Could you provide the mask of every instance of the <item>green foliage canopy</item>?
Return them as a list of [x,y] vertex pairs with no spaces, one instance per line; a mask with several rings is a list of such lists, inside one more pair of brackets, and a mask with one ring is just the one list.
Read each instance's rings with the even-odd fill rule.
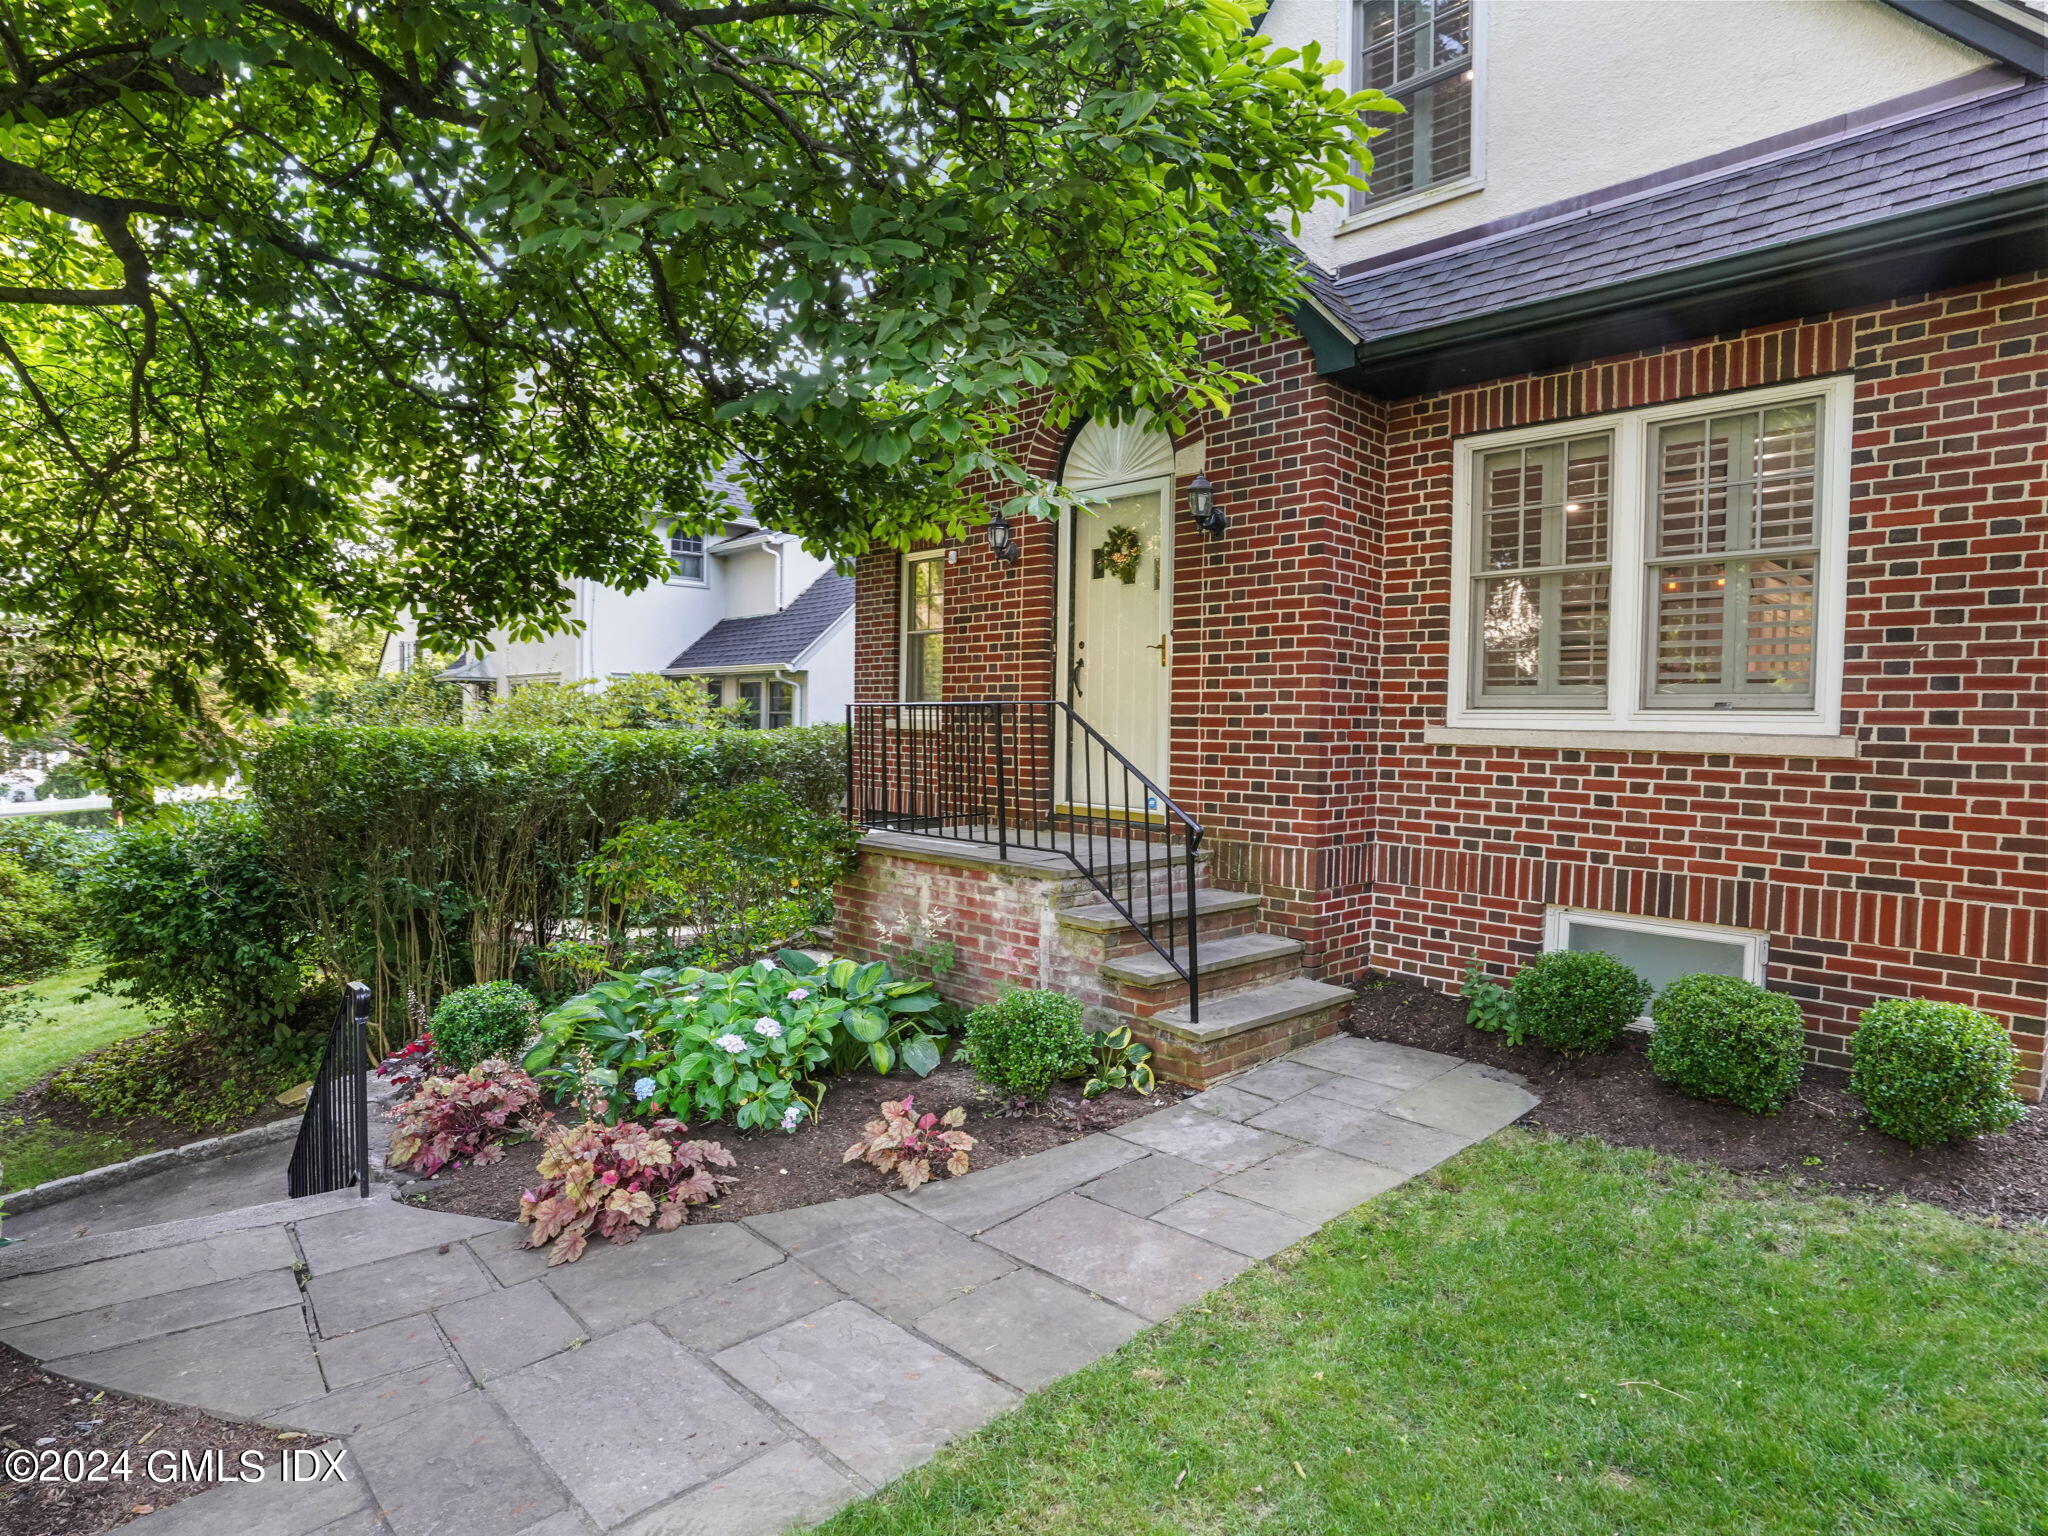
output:
[[174,756],[239,712],[282,707],[293,669],[321,661],[321,623],[416,612],[429,645],[470,648],[496,628],[530,639],[570,623],[568,577],[636,588],[662,569],[650,516],[708,530],[724,512],[711,475],[729,461],[777,523],[836,553],[930,537],[969,516],[961,488],[978,477],[1015,486],[1019,510],[1053,512],[1061,502],[1003,450],[1025,394],[1050,385],[1067,413],[1184,415],[1225,401],[1237,381],[1204,345],[1221,331],[1273,324],[1298,298],[1300,277],[1272,224],[1354,179],[1362,110],[1388,104],[1331,88],[1332,62],[1266,44],[1235,0],[562,0],[542,7],[513,0],[49,0],[0,13],[0,729],[29,727],[69,711],[81,741],[112,762]]

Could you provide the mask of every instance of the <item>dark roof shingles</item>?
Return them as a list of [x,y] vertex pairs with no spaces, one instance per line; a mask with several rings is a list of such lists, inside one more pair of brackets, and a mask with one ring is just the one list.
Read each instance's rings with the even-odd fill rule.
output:
[[854,578],[829,572],[819,577],[786,608],[777,613],[722,620],[672,661],[668,670],[675,671],[754,665],[768,666],[793,664],[854,604]]
[[1333,279],[1317,273],[1311,288],[1369,342],[1711,261],[2028,184],[2048,178],[2048,84],[2034,84],[1619,202],[1593,206],[1542,224]]

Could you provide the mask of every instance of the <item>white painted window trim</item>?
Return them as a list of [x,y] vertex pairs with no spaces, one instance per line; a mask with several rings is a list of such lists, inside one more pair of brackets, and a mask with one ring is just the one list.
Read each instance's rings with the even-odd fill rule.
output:
[[1427,208],[1467,197],[1486,190],[1484,177],[1467,176],[1369,206],[1346,216],[1335,226],[1334,234],[1343,235],[1404,217]]
[[[1490,7],[1486,0],[1471,0],[1471,70],[1473,74],[1471,98],[1470,154],[1468,172],[1455,180],[1426,187],[1358,209],[1349,208],[1332,233],[1340,236],[1483,191],[1486,185],[1488,27]],[[1363,90],[1358,0],[1340,6],[1340,31],[1348,90]]]
[[[945,548],[924,551],[908,552],[902,556],[899,573],[896,635],[898,656],[898,699],[910,703],[910,652],[912,589],[912,567],[918,563],[934,560],[949,564],[952,551]],[[942,647],[946,630],[942,605],[941,626],[935,633],[940,634]],[[941,693],[943,698],[944,661],[942,648]],[[937,700],[921,700],[915,702],[941,702]]]
[[[1446,727],[1503,733],[1626,732],[1632,735],[1834,737],[1840,733],[1854,379],[1845,375],[1711,396],[1697,396],[1659,406],[1459,438],[1453,445],[1452,536]],[[1654,707],[1642,701],[1647,655],[1646,550],[1649,514],[1653,502],[1651,437],[1658,424],[1720,412],[1758,408],[1802,400],[1818,401],[1816,466],[1818,556],[1814,585],[1815,643],[1813,707],[1787,710]],[[1610,506],[1610,595],[1607,704],[1600,708],[1517,708],[1481,704],[1472,699],[1476,463],[1482,454],[1502,448],[1603,434],[1613,434],[1614,452]]]
[[[664,546],[670,561],[670,569],[664,584],[673,587],[696,589],[708,589],[710,562],[709,537],[704,535],[677,535],[671,527],[663,530]],[[700,575],[693,578],[681,574],[676,564],[674,540],[678,537],[697,537],[699,547],[697,551]]]

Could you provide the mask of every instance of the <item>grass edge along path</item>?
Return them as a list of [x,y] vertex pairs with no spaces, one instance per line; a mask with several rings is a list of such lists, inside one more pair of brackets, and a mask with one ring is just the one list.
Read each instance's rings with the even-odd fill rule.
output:
[[2038,1532],[2040,1458],[2048,1396],[2048,1234],[1959,1219],[1927,1205],[1857,1203],[1604,1143],[1510,1130],[1362,1208],[940,1454],[936,1460],[820,1527],[821,1536],[968,1536],[973,1533],[1433,1536],[1639,1533],[1984,1533]]

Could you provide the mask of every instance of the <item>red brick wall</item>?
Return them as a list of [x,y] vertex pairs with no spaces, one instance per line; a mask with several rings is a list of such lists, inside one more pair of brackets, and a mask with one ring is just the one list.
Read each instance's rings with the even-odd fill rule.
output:
[[[1822,1058],[1835,1060],[1858,1011],[1880,996],[1913,993],[1965,1002],[2007,1018],[2038,1085],[2048,973],[2048,694],[2048,284],[2037,279],[1996,284],[1397,404],[1389,411],[1384,539],[1379,849],[1375,867],[1376,955],[1382,966],[1449,984],[1472,949],[1495,964],[1519,963],[1539,947],[1541,909],[1550,903],[1768,929],[1771,985],[1800,999]],[[1845,372],[1856,376],[1844,724],[1860,743],[1856,760],[1430,746],[1421,731],[1444,720],[1452,440],[1458,435]]]
[[[1472,950],[1502,966],[1535,952],[1546,903],[1758,927],[1771,933],[1771,984],[1800,999],[1824,1060],[1874,998],[1907,992],[1968,1002],[2008,1019],[2038,1087],[2048,960],[2048,282],[2015,280],[1396,403],[1375,402],[1318,377],[1300,344],[1236,344],[1229,360],[1259,376],[1227,418],[1205,423],[1206,470],[1232,526],[1219,542],[1177,526],[1172,792],[1210,832],[1215,874],[1267,896],[1265,926],[1305,940],[1310,967],[1338,981],[1375,966],[1450,984]],[[1452,439],[1460,435],[1853,371],[1856,405],[1844,718],[1861,754],[1853,760],[1424,745],[1421,732],[1445,717]],[[1040,695],[1053,685],[1053,529],[1022,528],[1023,560],[1006,570],[972,539],[949,570],[948,696]],[[875,556],[860,565],[860,697],[896,698],[896,561]],[[1059,444],[1042,431],[1028,445],[1037,468],[1052,469]]]

